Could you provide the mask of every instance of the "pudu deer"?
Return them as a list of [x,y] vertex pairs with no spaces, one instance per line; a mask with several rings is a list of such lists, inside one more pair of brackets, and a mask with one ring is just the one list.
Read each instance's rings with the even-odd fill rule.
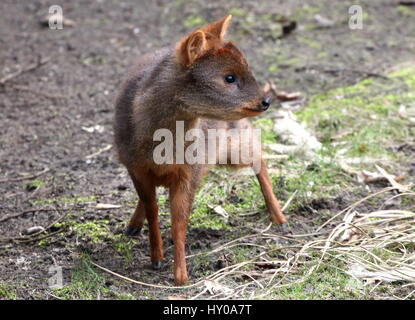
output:
[[[202,178],[212,164],[208,161],[159,163],[154,157],[155,150],[161,142],[155,141],[154,136],[158,129],[168,129],[174,136],[177,132],[177,123],[181,123],[185,134],[194,128],[207,135],[211,129],[238,132],[247,131],[250,138],[246,144],[228,142],[216,148],[217,160],[221,157],[230,158],[232,152],[241,147],[251,149],[253,143],[252,134],[253,129],[247,118],[259,115],[270,107],[270,99],[258,85],[243,55],[236,45],[223,39],[232,15],[228,15],[220,20],[212,23],[191,33],[172,46],[166,47],[141,57],[121,86],[116,101],[114,130],[115,134],[115,143],[120,161],[127,169],[139,197],[138,204],[126,230],[127,234],[133,236],[139,233],[146,219],[148,223],[152,266],[156,269],[160,269],[163,258],[162,240],[158,222],[158,208],[156,196],[156,186],[164,186],[169,188],[169,200],[172,225],[171,230],[174,247],[174,277],[176,285],[184,285],[188,280],[185,256],[185,246],[186,228],[197,188]],[[248,163],[230,163],[234,167],[253,167],[255,156],[260,165],[255,172],[258,179],[272,223],[283,224],[287,221],[273,192],[267,169],[259,151],[253,155],[251,151],[252,161]],[[198,141],[205,146],[209,143],[207,138]],[[183,147],[188,147],[193,141],[185,141]],[[173,153],[178,152],[178,145],[172,146]]]

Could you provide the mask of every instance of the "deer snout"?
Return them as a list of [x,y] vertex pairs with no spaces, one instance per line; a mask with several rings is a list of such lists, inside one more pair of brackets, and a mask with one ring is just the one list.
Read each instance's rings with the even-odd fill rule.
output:
[[259,106],[259,108],[263,111],[267,110],[269,107],[271,102],[271,98],[269,97],[265,97],[262,101]]

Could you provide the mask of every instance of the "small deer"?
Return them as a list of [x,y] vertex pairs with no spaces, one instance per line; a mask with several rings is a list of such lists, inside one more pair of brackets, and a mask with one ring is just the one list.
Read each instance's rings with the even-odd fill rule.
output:
[[[248,131],[251,138],[253,129],[247,118],[256,116],[269,108],[270,100],[256,82],[241,51],[233,43],[223,40],[231,18],[231,14],[191,33],[173,45],[142,56],[121,85],[116,101],[114,127],[116,148],[120,162],[126,167],[139,197],[135,211],[129,223],[126,234],[132,236],[139,234],[146,218],[148,223],[152,265],[154,269],[160,269],[163,258],[162,240],[158,220],[158,208],[156,196],[156,186],[164,186],[169,189],[169,200],[172,225],[171,230],[174,247],[174,277],[176,285],[184,285],[188,280],[185,253],[186,228],[192,208],[192,204],[200,181],[212,164],[188,162],[158,163],[154,158],[154,152],[159,143],[154,138],[155,132],[160,129],[166,129],[176,135],[177,123],[182,122],[184,134],[195,128],[207,133],[212,129]],[[255,173],[258,179],[270,217],[271,221],[277,224],[285,224],[286,218],[283,214],[279,203],[273,192],[265,164],[260,153],[255,154],[260,160],[260,168]],[[218,160],[222,155],[229,158],[236,147],[241,147],[241,143],[232,143],[233,140],[216,148]],[[232,163],[232,167],[253,167],[252,163]],[[242,147],[252,147],[252,139]],[[190,142],[185,140],[184,147],[188,147]],[[175,144],[174,153],[178,150]]]

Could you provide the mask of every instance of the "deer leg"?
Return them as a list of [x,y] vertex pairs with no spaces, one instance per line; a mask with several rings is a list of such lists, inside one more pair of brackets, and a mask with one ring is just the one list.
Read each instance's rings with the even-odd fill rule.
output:
[[172,231],[172,237],[174,244],[174,266],[173,264],[175,283],[177,285],[184,285],[188,280],[187,270],[185,258],[185,250],[186,228],[191,210],[194,194],[194,188],[189,188],[183,184],[176,184],[170,187],[170,205],[172,224],[171,233]]
[[137,204],[135,211],[132,217],[131,218],[128,226],[125,233],[127,235],[132,237],[137,235],[140,234],[142,228],[144,223],[145,217],[145,212],[144,203],[140,200]]
[[149,240],[150,244],[152,265],[154,269],[158,269],[161,267],[161,263],[163,259],[163,253],[162,242],[158,220],[158,208],[156,198],[156,188],[151,182],[151,180],[141,176],[139,180],[135,174],[131,174],[132,179],[140,200],[137,206],[134,214],[130,221],[127,231],[131,229],[133,234],[138,232],[134,230],[139,230],[142,228],[144,221],[144,216],[147,220],[149,229]]
[[287,220],[283,213],[279,202],[274,194],[272,189],[272,185],[267,171],[266,165],[263,159],[261,159],[261,166],[260,171],[257,176],[261,189],[263,195],[269,212],[271,221],[277,224],[284,224]]

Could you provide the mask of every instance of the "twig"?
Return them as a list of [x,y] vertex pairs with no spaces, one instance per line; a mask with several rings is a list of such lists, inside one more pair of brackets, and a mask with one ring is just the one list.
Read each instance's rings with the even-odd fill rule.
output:
[[13,218],[23,215],[27,214],[28,213],[44,211],[56,211],[56,209],[48,208],[34,208],[36,209],[31,209],[23,211],[18,213],[7,215],[1,218],[0,219],[0,223],[10,219]]
[[90,155],[86,156],[87,159],[90,159],[106,151],[111,149],[112,147],[113,146],[109,144],[104,147],[100,149],[96,152]]
[[50,169],[49,168],[45,168],[44,170],[40,172],[30,176],[28,176],[17,178],[8,178],[0,179],[0,183],[9,182],[15,182],[27,180],[33,179],[38,177],[50,171]]
[[389,77],[382,74],[360,69],[342,68],[334,68],[316,65],[314,66],[305,66],[302,68],[307,69],[316,69],[326,73],[330,73],[349,72],[363,74],[372,77],[378,77],[386,80],[390,80],[390,78]]
[[39,67],[45,64],[50,61],[50,57],[47,57],[43,59],[39,57],[39,60],[36,62],[29,65],[24,68],[20,69],[17,71],[13,73],[7,75],[0,79],[0,85],[3,86],[9,81],[15,78],[24,73],[34,70]]
[[132,279],[117,273],[99,265],[96,263],[92,261],[90,261],[91,264],[106,272],[125,280],[129,281],[130,282],[149,287],[164,289],[186,289],[196,287],[202,285],[204,282],[204,280],[201,280],[191,285],[184,286],[178,287],[171,286],[157,285],[143,282]]
[[50,95],[50,94],[27,87],[18,85],[11,85],[11,88],[22,91],[25,91],[33,93],[37,95],[43,96],[46,98],[54,100],[61,99],[68,99],[68,97],[67,96],[59,95]]

